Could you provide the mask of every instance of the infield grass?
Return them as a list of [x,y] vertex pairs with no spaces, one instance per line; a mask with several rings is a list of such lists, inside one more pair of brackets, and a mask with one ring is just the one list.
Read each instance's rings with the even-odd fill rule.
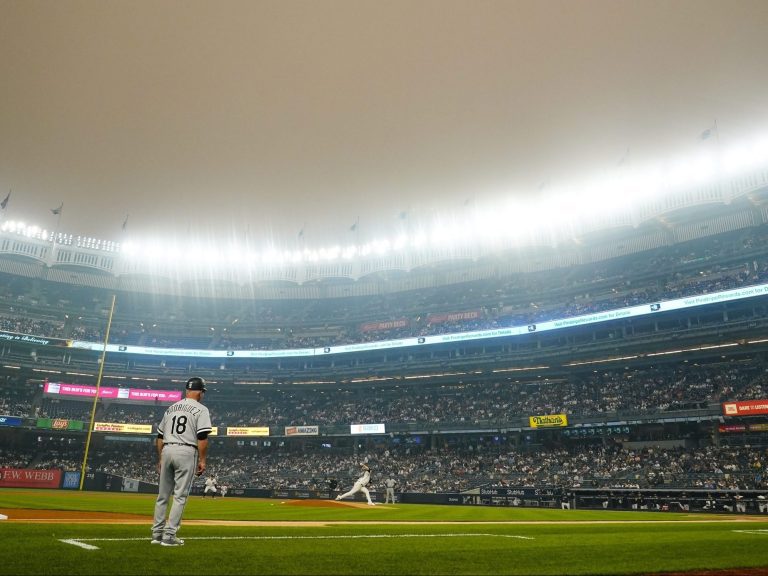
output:
[[[596,511],[413,505],[327,508],[281,504],[281,500],[217,499],[192,498],[185,511],[185,520],[227,520],[352,522],[311,527],[298,525],[273,527],[259,526],[183,525],[178,535],[187,541],[184,547],[170,548],[148,544],[154,496],[80,492],[0,490],[0,508],[29,508],[146,514],[146,524],[48,524],[0,522],[0,564],[8,574],[197,574],[208,575],[231,574],[488,574],[609,574],[622,575],[661,572],[768,566],[768,522],[756,517],[749,521],[721,521],[729,517],[669,513]],[[537,524],[496,524],[491,522],[544,522]],[[426,522],[460,522],[456,524],[430,524]],[[417,524],[395,524],[391,522],[413,522]],[[686,520],[712,520],[705,523]]]

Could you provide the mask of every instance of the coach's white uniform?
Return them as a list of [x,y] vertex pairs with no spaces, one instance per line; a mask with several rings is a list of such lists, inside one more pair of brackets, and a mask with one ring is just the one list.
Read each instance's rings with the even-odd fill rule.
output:
[[371,500],[369,492],[366,486],[369,484],[371,472],[367,465],[362,465],[363,471],[363,475],[356,481],[351,490],[344,494],[337,496],[335,500],[341,500],[358,492],[362,492],[365,496],[369,505],[374,505],[374,502]]
[[[198,401],[190,397],[188,393],[187,397],[169,407],[158,427],[158,446],[161,446],[160,474],[159,489],[154,512],[154,522],[152,527],[153,543],[162,541],[163,545],[168,541],[176,541],[176,534],[180,526],[184,509],[198,466],[198,438],[206,438],[212,429],[212,425],[208,408]],[[192,377],[185,387],[189,391],[205,392],[204,380]],[[172,496],[174,501],[166,521],[166,514]],[[205,461],[203,452],[200,462],[202,466]],[[207,439],[204,445],[207,451]]]

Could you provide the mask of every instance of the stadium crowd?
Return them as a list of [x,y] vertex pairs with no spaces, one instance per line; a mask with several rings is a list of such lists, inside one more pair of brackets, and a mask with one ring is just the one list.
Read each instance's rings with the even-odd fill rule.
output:
[[[709,238],[603,262],[452,285],[366,297],[248,302],[218,301],[214,307],[204,302],[123,302],[110,332],[110,342],[157,347],[244,350],[317,347],[523,325],[692,295],[699,295],[768,281],[767,226]],[[105,325],[103,314],[94,314],[94,309],[103,308],[104,302],[95,292],[73,287],[64,299],[58,291],[65,287],[25,286],[16,278],[0,279],[0,329],[31,335],[102,342]]]
[[[299,388],[263,387],[259,389],[228,390],[217,395],[212,393],[206,401],[218,426],[268,426],[279,431],[285,426],[304,425],[341,426],[362,422],[381,422],[389,424],[474,425],[503,426],[533,415],[566,413],[572,418],[614,415],[622,418],[667,412],[718,408],[723,401],[763,399],[768,397],[768,357],[757,355],[742,361],[723,361],[701,365],[685,363],[638,368],[574,373],[558,379],[537,379],[530,381],[497,381],[488,383],[400,384],[395,387]],[[63,418],[88,421],[92,410],[91,401],[42,394],[41,387],[6,383],[0,386],[0,411],[9,416]],[[136,424],[156,424],[165,407],[154,403],[144,405],[102,400],[97,403],[96,420]]]
[[[399,492],[439,493],[467,491],[482,486],[559,486],[569,488],[679,488],[721,490],[768,490],[764,472],[768,451],[745,447],[714,446],[665,448],[649,447],[638,449],[624,448],[620,443],[577,443],[567,446],[518,449],[505,445],[489,445],[479,442],[474,445],[433,449],[400,445],[353,454],[346,454],[331,450],[304,453],[244,447],[218,447],[210,452],[208,474],[231,488],[296,489],[327,491],[332,478],[344,486],[353,483],[362,461],[368,462],[374,471],[373,488],[383,492],[383,480],[388,477],[396,478]],[[89,469],[157,484],[156,457],[151,443],[143,443],[138,447],[122,441],[121,446],[95,449],[89,456]],[[83,445],[63,447],[43,442],[38,451],[3,449],[0,453],[0,467],[58,468],[78,471],[82,463]]]

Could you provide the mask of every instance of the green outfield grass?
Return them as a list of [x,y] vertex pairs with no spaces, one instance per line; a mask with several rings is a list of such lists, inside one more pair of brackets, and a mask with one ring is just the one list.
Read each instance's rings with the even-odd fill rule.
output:
[[[116,512],[147,515],[147,524],[35,524],[0,522],[0,564],[6,574],[399,574],[644,574],[659,572],[768,566],[768,522],[720,521],[725,517],[687,514],[411,505],[331,508],[296,506],[276,500],[191,498],[184,519],[287,521],[352,521],[318,527],[294,526],[251,526],[183,525],[179,535],[187,541],[184,547],[168,548],[148,544],[154,496],[144,495],[42,491],[0,490],[0,508],[27,508]],[[513,521],[544,522],[540,524],[492,524]],[[706,523],[692,523],[685,520],[714,520]],[[460,524],[426,524],[440,521]],[[390,524],[399,521],[416,524]]]

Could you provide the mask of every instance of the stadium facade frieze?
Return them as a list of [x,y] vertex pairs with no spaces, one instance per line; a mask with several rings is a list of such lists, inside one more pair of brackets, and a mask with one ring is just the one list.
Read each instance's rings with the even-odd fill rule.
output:
[[[413,289],[413,279],[389,280],[386,286],[357,286],[353,281],[395,271],[418,275],[420,287],[434,286],[452,277],[481,279],[499,272],[498,256],[506,251],[516,255],[504,264],[504,272],[512,274],[555,269],[578,262],[592,263],[663,247],[676,243],[758,225],[768,220],[767,207],[761,206],[757,215],[751,203],[738,201],[768,189],[768,169],[761,168],[725,177],[715,186],[694,186],[683,194],[650,198],[623,213],[594,215],[557,230],[545,225],[524,238],[504,239],[492,244],[427,245],[415,250],[357,256],[351,260],[271,263],[245,260],[212,267],[205,275],[211,282],[201,282],[195,276],[198,269],[184,261],[160,263],[149,257],[130,255],[117,243],[59,232],[54,248],[52,236],[46,237],[21,231],[5,230],[0,232],[0,271],[30,277],[47,277],[53,281],[112,290],[143,291],[150,283],[154,290],[169,294],[248,299],[253,297],[253,286],[259,287],[257,298],[266,299],[305,298],[368,295],[373,291],[387,292]],[[350,285],[317,287],[314,282],[341,278],[350,279]],[[534,258],[518,258],[520,253],[540,251],[541,247],[550,248],[548,255]],[[610,232],[622,242],[583,241]],[[660,233],[653,223],[673,212],[676,217],[665,220],[666,232]],[[437,274],[424,273],[435,263],[452,267]],[[712,206],[711,210],[702,214],[701,206]],[[582,239],[578,246],[571,245],[574,238]],[[147,284],[147,276],[158,280]],[[269,283],[281,283],[279,289]]]

